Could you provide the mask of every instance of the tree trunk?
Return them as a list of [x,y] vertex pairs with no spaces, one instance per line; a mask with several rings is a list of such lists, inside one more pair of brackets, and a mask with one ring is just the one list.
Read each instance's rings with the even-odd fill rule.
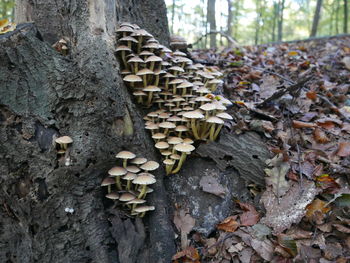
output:
[[[215,4],[216,0],[208,0],[207,11],[207,20],[210,26],[210,31],[216,31],[216,22],[215,13],[216,15],[215,8]],[[210,34],[210,48],[216,48],[216,34]]]
[[172,10],[171,25],[171,33],[174,34],[174,26],[175,10],[176,0],[173,0],[172,6]]
[[347,34],[348,32],[348,0],[344,0],[344,20],[343,29],[343,33]]
[[233,17],[232,4],[232,0],[227,0],[228,8],[227,26],[227,33],[231,38],[232,36],[232,23]]
[[278,7],[278,39],[276,40],[281,41],[282,41],[283,35],[283,16],[284,10],[285,0],[279,0]]
[[317,33],[318,24],[320,19],[322,3],[322,0],[317,0],[316,8],[315,11],[313,20],[312,27],[310,35],[310,37],[315,37]]
[[[2,140],[0,147],[0,198],[1,202],[0,217],[0,262],[102,262],[170,262],[175,251],[173,230],[170,221],[168,204],[161,175],[165,172],[160,170],[149,202],[156,206],[156,210],[144,219],[148,232],[140,219],[135,220],[125,217],[104,198],[104,190],[99,187],[108,170],[116,163],[115,154],[124,148],[155,161],[157,157],[150,136],[144,132],[141,110],[135,106],[119,74],[119,64],[114,54],[116,44],[115,33],[117,23],[123,21],[136,23],[147,30],[163,43],[167,45],[169,36],[164,2],[160,0],[129,1],[111,0],[84,1],[52,0],[18,0],[15,12],[17,22],[34,21],[35,25],[30,23],[18,25],[16,31],[0,36],[0,136]],[[66,157],[70,159],[70,164],[62,163],[58,157],[53,140],[57,135],[68,135],[74,139]],[[63,37],[68,40],[69,54],[65,57],[53,49],[50,45]],[[72,208],[74,213],[67,213],[65,208]]]
[[274,2],[273,5],[273,16],[272,33],[272,42],[275,42],[276,40],[276,23],[277,25],[276,21],[278,20],[278,3]]

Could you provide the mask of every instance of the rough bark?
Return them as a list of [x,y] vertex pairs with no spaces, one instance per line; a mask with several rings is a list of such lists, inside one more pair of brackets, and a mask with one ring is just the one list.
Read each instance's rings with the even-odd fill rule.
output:
[[310,35],[310,37],[312,37],[316,36],[317,32],[317,30],[321,14],[322,2],[324,1],[320,0],[317,0],[316,8],[315,11],[313,19],[312,27]]
[[[17,21],[35,20],[35,24],[20,24],[16,31],[0,36],[0,136],[2,140],[0,147],[0,231],[0,262],[141,262],[168,262],[175,251],[172,228],[169,220],[167,202],[162,180],[162,169],[156,175],[158,180],[149,201],[158,208],[146,218],[148,236],[140,220],[127,219],[117,210],[106,201],[100,183],[106,172],[116,163],[114,156],[120,150],[127,149],[153,160],[157,159],[150,137],[143,130],[142,113],[133,103],[119,75],[119,65],[114,53],[116,23],[125,19],[144,27],[164,43],[168,42],[168,35],[164,1],[117,1],[113,0],[85,1],[81,0],[69,1],[21,0],[16,4]],[[59,135],[70,135],[74,141],[68,153],[72,163],[67,167],[57,156],[53,138]],[[62,56],[49,45],[62,37],[69,39],[69,56]],[[64,208],[74,208],[74,214],[66,213]],[[131,253],[126,247],[134,247]]]

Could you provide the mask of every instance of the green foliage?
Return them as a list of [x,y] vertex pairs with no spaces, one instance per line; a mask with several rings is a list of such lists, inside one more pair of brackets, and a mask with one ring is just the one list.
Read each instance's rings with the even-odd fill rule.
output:
[[[232,22],[232,37],[243,45],[254,44],[256,37],[259,44],[277,40],[277,23],[275,19],[275,10],[278,0],[231,0],[233,17]],[[168,11],[169,23],[171,23],[172,9],[172,4],[175,3],[174,33],[179,34],[188,39],[190,43],[193,43],[208,31],[206,27],[207,0],[188,1],[182,0],[165,0],[168,5]],[[310,34],[314,12],[315,12],[316,0],[285,0],[285,6],[283,14],[283,41],[308,38]],[[317,36],[323,36],[339,34],[343,33],[344,13],[344,0],[324,0],[321,12],[321,18],[318,27]],[[216,11],[217,31],[227,31],[227,0],[216,0]],[[197,47],[201,47],[208,46],[209,43],[205,43],[205,38],[198,43]],[[217,36],[218,43],[222,40]],[[225,39],[223,44],[227,43]]]
[[13,13],[14,15],[13,9],[15,5],[15,1],[13,0],[0,0],[0,19],[2,19],[6,18],[10,20],[11,21],[13,21]]

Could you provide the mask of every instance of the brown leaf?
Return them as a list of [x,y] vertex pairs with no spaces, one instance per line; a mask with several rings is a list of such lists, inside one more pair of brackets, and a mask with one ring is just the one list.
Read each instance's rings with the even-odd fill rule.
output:
[[316,142],[323,144],[328,143],[330,140],[327,136],[325,132],[318,128],[317,127],[314,131],[314,138]]
[[259,221],[260,217],[259,213],[258,213],[253,205],[246,203],[237,202],[241,208],[241,209],[245,211],[244,213],[240,215],[241,226],[250,226],[254,225]]
[[315,100],[317,99],[317,93],[314,91],[310,91],[306,93],[307,98],[308,98],[314,101]]
[[174,216],[174,223],[178,230],[178,231],[182,231],[187,234],[191,231],[195,224],[195,219],[191,217],[191,216],[188,212],[183,209],[178,209],[180,210],[176,210]]
[[203,176],[200,181],[199,184],[203,191],[206,192],[216,195],[222,198],[225,198],[225,196],[228,190],[221,185],[219,183],[215,177],[208,175],[205,176]]
[[[185,262],[200,263],[199,258],[200,260],[200,256],[197,250],[193,247],[187,247],[187,248],[181,251],[176,253],[172,258],[172,259],[174,262],[175,263]],[[180,259],[181,259],[181,261],[177,261]]]
[[326,202],[323,201],[319,199],[315,199],[313,202],[306,207],[307,213],[306,211],[306,216],[308,219],[312,219],[315,215],[316,212],[321,212],[321,214],[326,214],[329,210],[330,212],[330,207],[326,207]]
[[348,70],[350,70],[350,58],[348,55],[346,58],[345,56],[342,60],[343,63]]
[[292,123],[293,127],[296,128],[312,128],[316,127],[316,124],[308,122],[305,122],[293,120]]
[[236,220],[237,216],[231,216],[229,217],[228,217],[223,221],[217,225],[217,229],[222,230],[228,232],[232,232],[236,231],[239,226],[239,224]]
[[337,153],[336,154],[341,157],[346,157],[350,155],[350,142],[340,142]]

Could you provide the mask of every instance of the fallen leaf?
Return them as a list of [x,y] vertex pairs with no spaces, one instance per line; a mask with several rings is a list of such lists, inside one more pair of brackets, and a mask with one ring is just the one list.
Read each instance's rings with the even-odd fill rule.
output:
[[239,223],[236,221],[237,217],[238,216],[232,216],[228,217],[223,221],[217,225],[217,229],[222,230],[228,232],[232,232],[236,231],[239,226]]
[[315,100],[317,99],[317,93],[314,91],[308,91],[306,94],[307,98],[308,98],[314,101]]
[[348,70],[350,70],[350,58],[348,55],[346,58],[345,56],[342,60],[343,63]]
[[284,234],[280,234],[282,235],[278,235],[278,241],[279,245],[285,249],[291,256],[295,257],[297,253],[297,246],[295,240],[289,236]]
[[317,126],[316,124],[308,122],[305,122],[293,120],[292,122],[293,128],[313,128]]
[[251,226],[256,224],[259,220],[260,216],[253,205],[246,203],[237,202],[242,210],[246,211],[242,214],[240,216],[241,225],[244,226]]
[[[172,258],[172,259],[174,262],[175,263],[185,262],[200,263],[200,256],[197,250],[193,247],[188,247],[181,251],[176,253]],[[181,259],[181,261],[177,261],[180,259]]]
[[311,219],[316,216],[319,216],[314,214],[318,213],[316,212],[321,212],[323,215],[330,211],[331,208],[325,205],[327,204],[326,202],[319,199],[315,199],[313,202],[306,207],[306,218]]
[[176,210],[174,214],[174,220],[173,220],[176,227],[181,234],[181,246],[184,250],[185,247],[187,247],[188,239],[187,241],[187,236],[193,228],[195,224],[195,219],[191,217],[191,216],[188,212],[183,209],[178,209],[180,210]]
[[341,157],[346,157],[350,155],[350,142],[340,142],[337,153],[336,154]]
[[270,187],[264,192],[261,198],[261,202],[263,203],[266,210],[266,216],[260,220],[260,223],[265,224],[271,227],[275,233],[280,233],[286,229],[287,229],[294,223],[299,223],[303,216],[305,215],[306,211],[305,209],[308,204],[311,203],[320,190],[316,188],[314,182],[308,180],[304,180],[302,189],[298,182],[292,182],[289,190],[286,195],[281,198],[277,198]]
[[298,54],[298,52],[296,51],[289,51],[288,54],[288,56],[297,56]]
[[203,176],[200,181],[199,184],[203,191],[209,193],[216,195],[222,198],[225,198],[225,196],[228,190],[221,185],[219,183],[215,177],[208,175],[207,176]]
[[272,186],[272,189],[276,196],[280,197],[284,195],[288,190],[290,186],[288,181],[285,179],[286,175],[290,168],[290,167],[289,163],[285,162],[283,162],[283,154],[279,153],[281,154],[276,155],[273,159],[268,159],[266,162],[268,166],[274,166],[272,169],[268,168],[264,169],[265,173],[269,176],[264,179],[266,180],[266,184]]
[[324,144],[330,142],[330,140],[327,136],[325,132],[318,128],[316,128],[313,133],[315,141],[319,143]]
[[279,80],[279,79],[271,75],[266,75],[263,79],[263,81],[261,85],[260,86],[260,97],[263,99],[270,97],[276,92],[278,86],[280,85]]

